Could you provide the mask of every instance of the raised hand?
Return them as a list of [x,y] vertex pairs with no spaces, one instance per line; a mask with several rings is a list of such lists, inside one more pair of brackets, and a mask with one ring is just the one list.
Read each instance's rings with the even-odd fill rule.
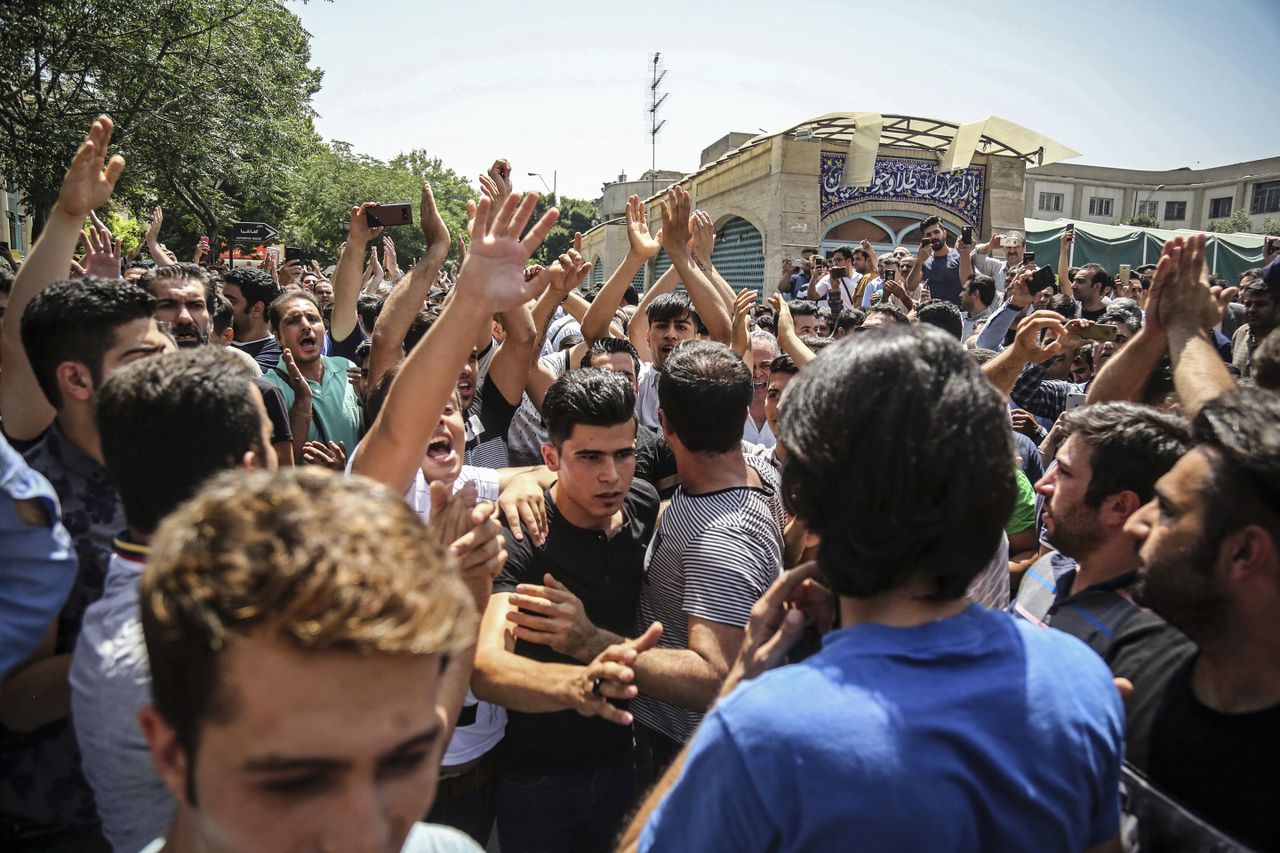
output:
[[749,289],[743,289],[736,295],[733,313],[733,324],[731,348],[740,355],[745,354],[750,347],[749,328],[748,318],[756,304],[757,298],[756,291]]
[[627,232],[631,253],[645,260],[655,257],[661,248],[661,231],[656,239],[650,236],[642,204],[637,195],[631,195],[627,201],[626,220]]
[[382,239],[384,248],[383,255],[383,259],[387,274],[393,278],[397,277],[399,273],[399,269],[397,261],[397,256],[394,243],[389,235],[384,235]]
[[368,224],[367,213],[371,210],[375,210],[381,205],[375,202],[366,202],[351,209],[349,232],[349,240],[366,243],[370,242],[382,233],[382,226],[372,227]]
[[501,491],[497,505],[499,511],[506,520],[508,527],[517,541],[524,540],[523,528],[528,528],[533,545],[540,548],[544,544],[548,527],[544,490],[537,477],[529,472],[513,477],[506,488]]
[[531,217],[539,197],[536,193],[529,193],[521,200],[514,195],[508,197],[489,225],[491,201],[486,197],[480,200],[473,226],[467,258],[459,273],[457,288],[461,296],[478,299],[495,313],[511,309],[539,295],[547,283],[540,277],[527,282],[523,273],[524,266],[557,221],[560,212],[555,208],[549,209],[521,240],[520,235]]
[[158,241],[163,221],[163,211],[160,205],[156,205],[153,209],[152,216],[145,238],[149,245]]
[[699,209],[693,214],[690,224],[692,235],[689,246],[691,253],[696,260],[705,265],[710,264],[716,240],[714,226],[709,214]]
[[654,622],[639,638],[609,646],[586,666],[578,682],[574,705],[576,711],[585,716],[597,715],[620,725],[631,725],[633,718],[630,712],[621,709],[610,703],[609,699],[631,699],[637,695],[632,666],[639,654],[655,646],[662,635],[662,623]]
[[84,268],[86,275],[114,279],[121,279],[121,241],[118,237],[113,241],[111,232],[98,218],[94,212],[90,211],[91,224],[87,232],[81,232],[81,239],[85,249]]
[[102,114],[93,123],[75,155],[65,175],[54,210],[77,222],[77,227],[90,212],[105,204],[110,197],[125,165],[125,159],[117,153],[104,163],[113,127],[112,119]]
[[795,332],[793,317],[786,302],[780,294],[776,293],[769,297],[768,304],[774,311],[776,315],[777,338],[781,339],[785,336],[794,336]]
[[[1066,335],[1066,328],[1059,315],[1051,311],[1037,311],[1026,318],[1019,326],[1012,346],[1017,352],[1023,362],[1041,363],[1062,352],[1063,345],[1060,339]],[[1054,339],[1041,341],[1040,331],[1047,330],[1054,334]]]
[[[441,261],[450,248],[451,239],[447,226],[438,210],[430,183],[423,181],[420,204],[420,224],[428,250],[428,254],[435,253]],[[461,236],[458,237],[460,250],[465,256],[465,250],[462,246]]]
[[[807,609],[820,597],[816,590],[802,589],[806,582],[815,580],[821,575],[817,563],[807,563],[783,573],[753,606],[739,653],[721,689],[721,695],[727,695],[742,681],[751,679],[783,662],[786,654],[803,633]],[[800,605],[801,601],[808,602],[803,609]]]
[[1208,238],[1201,233],[1186,240],[1178,236],[1166,243],[1154,275],[1147,305],[1148,323],[1155,322],[1158,331],[1171,329],[1176,325],[1194,327],[1198,330],[1208,329],[1219,323],[1221,315],[1205,272],[1204,248]]
[[312,396],[312,390],[310,384],[302,374],[290,349],[285,349],[282,354],[287,372],[287,381],[295,396],[295,401],[305,400],[309,406]]
[[671,187],[661,205],[661,213],[663,226],[660,234],[662,245],[669,257],[689,252],[688,245],[691,238],[690,211],[690,200],[687,192],[678,184]]

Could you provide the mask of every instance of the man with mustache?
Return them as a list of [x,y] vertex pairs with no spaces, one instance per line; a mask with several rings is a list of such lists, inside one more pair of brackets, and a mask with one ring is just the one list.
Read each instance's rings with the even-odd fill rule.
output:
[[157,321],[163,322],[179,347],[188,348],[208,344],[211,324],[210,307],[214,300],[214,280],[211,273],[194,263],[180,263],[149,269],[137,283],[156,298],[154,316]]
[[930,216],[920,224],[923,240],[917,256],[917,261],[908,278],[906,289],[910,292],[922,281],[927,284],[933,298],[942,299],[960,305],[961,281],[967,281],[972,271],[968,246],[958,241],[957,247],[964,246],[964,251],[949,248],[945,231],[938,216]]

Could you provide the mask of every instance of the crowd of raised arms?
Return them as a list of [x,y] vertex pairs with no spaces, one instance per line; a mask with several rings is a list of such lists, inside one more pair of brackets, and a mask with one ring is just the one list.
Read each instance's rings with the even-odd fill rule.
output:
[[[656,234],[636,196],[627,207],[628,254],[594,291],[579,245],[542,266],[530,262],[559,215],[512,191],[508,162],[495,161],[463,234],[450,234],[425,183],[418,215],[427,250],[402,273],[371,201],[352,199],[349,236],[331,273],[292,258],[227,269],[201,244],[190,263],[164,249],[159,208],[146,239],[152,263],[130,262],[98,217],[126,163],[109,151],[113,122],[102,115],[79,147],[40,237],[20,266],[0,269],[5,306],[0,342],[0,850],[17,851],[663,851],[1280,849],[1280,262],[1269,257],[1235,283],[1208,275],[1203,236],[1170,239],[1157,264],[1117,276],[1095,263],[1059,270],[1026,263],[1021,233],[949,239],[937,217],[922,222],[922,246],[878,255],[869,243],[788,259],[764,306],[754,290],[734,291],[711,263],[715,229],[679,184],[664,193]],[[630,283],[663,250],[671,265],[639,298]],[[464,260],[443,270],[454,239]]]

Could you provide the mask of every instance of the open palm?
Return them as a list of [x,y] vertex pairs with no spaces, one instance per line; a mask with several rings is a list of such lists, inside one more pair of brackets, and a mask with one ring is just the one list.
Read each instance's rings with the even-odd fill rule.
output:
[[478,299],[495,312],[501,312],[519,305],[540,294],[547,285],[547,277],[539,276],[527,281],[524,274],[525,264],[545,238],[559,217],[558,209],[549,209],[522,240],[520,235],[531,216],[538,199],[538,194],[530,193],[520,200],[514,195],[509,196],[493,218],[493,226],[488,226],[490,199],[481,198],[471,233],[471,242],[466,259],[459,273],[458,286],[459,296]]
[[57,204],[60,210],[72,217],[82,220],[92,211],[102,206],[110,197],[125,164],[124,158],[117,154],[103,165],[114,124],[108,116],[102,115],[95,120],[86,138],[77,151],[64,178]]
[[627,204],[627,232],[632,252],[645,260],[655,257],[661,247],[660,242],[651,236],[644,216],[643,207],[636,195],[631,195]]

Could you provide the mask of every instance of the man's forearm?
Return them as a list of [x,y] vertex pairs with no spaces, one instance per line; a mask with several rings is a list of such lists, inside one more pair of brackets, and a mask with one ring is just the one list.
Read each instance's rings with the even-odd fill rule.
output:
[[333,274],[332,282],[334,299],[330,331],[332,339],[339,341],[346,340],[354,330],[357,319],[357,306],[363,282],[361,265],[366,251],[367,241],[354,239],[349,239],[340,257]]
[[477,698],[515,711],[527,713],[549,713],[576,708],[572,686],[575,680],[582,676],[582,668],[577,666],[536,661],[505,650],[477,652],[475,669],[471,679],[471,690]]
[[695,651],[688,649],[654,648],[639,654],[633,667],[640,693],[666,703],[704,713],[714,702],[728,671],[718,670]]
[[711,339],[727,345],[731,339],[732,330],[730,313],[716,287],[698,267],[686,251],[677,251],[669,254],[673,266],[677,271],[687,290],[694,308],[706,329]]
[[[370,388],[388,370],[404,358],[404,339],[422,306],[447,251],[447,247],[430,249],[388,296],[372,331],[368,384]],[[359,263],[363,249],[353,255]]]
[[621,303],[627,287],[644,264],[643,257],[633,252],[629,252],[622,262],[613,272],[590,305],[581,321],[581,328],[584,339],[592,341],[609,336],[609,327],[615,312]]
[[789,328],[784,332],[780,331],[778,338],[779,347],[801,368],[812,362],[816,358],[816,354],[796,335],[793,328]]
[[1235,383],[1220,357],[1201,329],[1196,324],[1179,324],[1169,329],[1169,352],[1173,369],[1174,386],[1187,418],[1193,420],[1205,403],[1235,388]]
[[1086,401],[1089,405],[1106,401],[1139,401],[1148,380],[1165,353],[1167,344],[1165,336],[1150,332],[1148,327],[1143,327],[1126,346],[1113,354],[1089,385]]
[[312,407],[310,399],[295,395],[295,399],[289,410],[290,429],[293,437],[293,459],[302,461],[304,448],[308,439],[312,418]]
[[1017,318],[1022,314],[1022,310],[1006,302],[988,321],[976,341],[976,347],[994,350],[998,352],[1003,348],[1003,342],[1009,329]]
[[982,365],[981,370],[988,380],[1006,400],[1010,397],[1013,387],[1027,363],[1023,354],[1014,347],[1010,347],[1001,352],[994,358]]

